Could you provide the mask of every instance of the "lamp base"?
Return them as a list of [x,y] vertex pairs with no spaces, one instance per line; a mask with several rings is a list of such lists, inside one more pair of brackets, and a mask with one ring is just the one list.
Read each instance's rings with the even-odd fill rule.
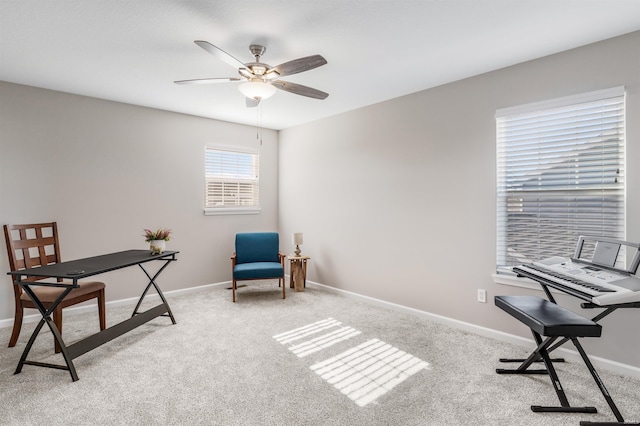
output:
[[296,248],[294,252],[297,257],[299,257],[301,253],[301,251],[298,244],[297,246],[296,244]]

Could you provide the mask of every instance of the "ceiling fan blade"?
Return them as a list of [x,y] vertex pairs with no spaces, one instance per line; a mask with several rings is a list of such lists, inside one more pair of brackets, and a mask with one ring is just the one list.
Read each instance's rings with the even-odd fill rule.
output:
[[175,84],[201,84],[220,83],[238,81],[244,80],[240,78],[206,78],[204,79],[198,79],[184,80],[174,81]]
[[247,97],[245,98],[246,102],[246,107],[250,108],[258,106],[260,101],[259,99],[249,98]]
[[290,75],[313,69],[321,66],[327,64],[327,60],[320,55],[314,55],[302,58],[283,63],[272,68],[281,76]]
[[328,93],[302,85],[294,83],[277,80],[272,83],[272,85],[282,90],[290,92],[295,94],[304,96],[316,99],[325,99],[329,96]]
[[234,57],[217,47],[206,41],[197,40],[193,42],[205,50],[218,58],[228,64],[237,69],[242,68],[246,68],[244,64]]

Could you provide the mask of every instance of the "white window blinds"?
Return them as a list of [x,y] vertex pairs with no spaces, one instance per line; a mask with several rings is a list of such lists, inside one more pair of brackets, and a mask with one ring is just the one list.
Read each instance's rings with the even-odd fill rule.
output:
[[237,151],[206,147],[205,152],[205,174],[206,178],[205,201],[205,210],[210,212],[224,210],[240,212],[244,209],[255,211],[259,206],[259,157],[258,153]]
[[497,267],[499,272],[507,270],[512,266],[556,255],[571,257],[579,235],[602,236],[624,239],[625,233],[625,148],[624,129],[625,109],[624,88],[620,87],[552,101],[499,110],[496,115],[497,141]]

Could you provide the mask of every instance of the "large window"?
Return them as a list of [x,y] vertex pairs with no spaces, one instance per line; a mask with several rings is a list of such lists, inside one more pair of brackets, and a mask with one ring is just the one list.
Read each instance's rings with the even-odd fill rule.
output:
[[497,148],[497,272],[507,272],[512,266],[556,255],[571,257],[579,235],[600,236],[625,239],[625,148],[624,129],[625,109],[624,88],[614,88],[545,102],[498,110],[496,114]]
[[205,213],[210,214],[249,213],[259,213],[259,155],[255,152],[206,147],[205,152],[205,174],[206,178],[205,201]]

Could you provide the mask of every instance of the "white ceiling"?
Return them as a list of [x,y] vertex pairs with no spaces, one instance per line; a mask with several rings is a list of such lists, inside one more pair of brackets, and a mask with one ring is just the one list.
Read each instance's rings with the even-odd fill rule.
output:
[[[256,126],[259,114],[264,128],[282,129],[496,69],[634,31],[640,30],[640,0],[232,0],[0,0],[0,80]],[[321,54],[329,63],[312,71],[281,78],[329,92],[330,96],[322,101],[278,91],[272,98],[262,101],[260,109],[248,109],[235,83],[184,86],[173,84],[174,80],[216,77],[237,77],[236,70],[194,44],[194,40],[207,40],[245,63],[253,60],[247,46],[256,42],[268,47],[262,61],[273,66],[299,57]]]

